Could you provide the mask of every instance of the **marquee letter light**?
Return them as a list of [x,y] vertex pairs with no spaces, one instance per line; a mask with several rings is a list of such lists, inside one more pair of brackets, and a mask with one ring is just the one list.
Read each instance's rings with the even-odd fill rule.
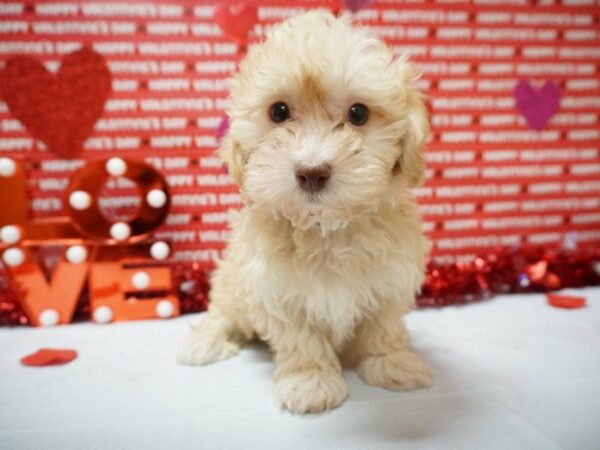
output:
[[[73,245],[63,250],[63,254],[54,269],[49,282],[47,281],[39,262],[35,260],[32,247],[12,247],[4,252],[5,265],[7,265],[13,285],[19,296],[24,309],[31,322],[35,326],[52,326],[60,324],[68,324],[71,320],[89,270],[88,249],[82,245]],[[23,261],[19,264],[11,267],[6,260],[11,258],[11,252],[22,251]]]
[[[75,172],[72,176],[68,191],[68,199],[66,206],[68,212],[78,230],[83,234],[91,238],[105,240],[113,244],[120,242],[139,242],[148,238],[151,232],[163,222],[169,210],[169,199],[166,181],[159,172],[143,161],[127,160],[115,157],[105,161],[92,161]],[[111,223],[102,213],[97,199],[106,182],[111,177],[123,177],[135,182],[142,194],[142,205],[137,215],[129,223],[121,222]]]
[[153,247],[161,242],[152,245],[142,244],[131,246],[116,246],[99,248],[92,266],[89,281],[91,316],[96,323],[106,323],[133,319],[168,318],[179,315],[179,302],[174,293],[171,270],[167,267],[156,267],[149,263],[148,255],[154,255]]
[[[166,182],[160,173],[145,162],[115,158],[104,161],[94,161],[74,172],[65,199],[67,216],[30,220],[28,216],[27,203],[25,162],[3,156],[0,160],[0,196],[2,203],[0,210],[0,250],[5,268],[22,305],[32,324],[36,326],[51,326],[70,322],[87,276],[89,281],[93,315],[96,322],[173,317],[179,315],[179,304],[172,287],[171,270],[162,262],[169,257],[170,247],[166,242],[147,242],[153,230],[159,226],[167,215],[170,203]],[[112,223],[101,213],[97,197],[108,178],[122,176],[136,183],[142,194],[143,202],[137,214],[130,221]],[[44,269],[37,260],[37,249],[51,246],[63,246],[62,254],[47,282]],[[102,307],[110,309],[110,320],[97,320],[95,311]],[[144,241],[142,247],[134,244]]]

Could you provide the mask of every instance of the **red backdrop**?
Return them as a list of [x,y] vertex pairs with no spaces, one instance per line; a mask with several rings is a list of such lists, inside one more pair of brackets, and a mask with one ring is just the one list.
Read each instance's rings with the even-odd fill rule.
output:
[[[428,179],[425,186],[415,191],[424,213],[426,232],[432,237],[435,262],[446,263],[503,246],[562,246],[567,238],[568,245],[593,246],[600,241],[600,5],[592,0],[506,1],[495,0],[417,1],[377,1],[354,15],[357,22],[370,26],[374,33],[386,39],[398,54],[408,51],[423,74],[420,83],[430,98],[433,135],[427,149]],[[62,214],[63,194],[72,171],[88,160],[116,155],[145,159],[165,174],[171,189],[172,211],[155,236],[174,242],[174,259],[179,263],[199,262],[201,268],[210,268],[212,258],[223,250],[227,239],[227,209],[240,206],[239,193],[213,153],[217,145],[215,131],[222,117],[228,79],[243,53],[212,21],[214,2],[168,1],[143,2],[110,1],[26,1],[0,3],[0,67],[11,55],[24,54],[40,59],[50,71],[57,71],[65,55],[88,43],[106,58],[113,77],[112,90],[102,116],[76,159],[64,160],[47,151],[14,118],[5,103],[0,101],[0,155],[30,160],[31,211],[36,218]],[[339,10],[339,2],[315,1],[245,2],[258,5],[258,20],[250,36],[259,38],[266,26],[309,7],[320,5]],[[116,184],[102,202],[109,208],[125,208],[140,202],[128,185]],[[524,116],[551,108],[559,95],[559,109],[540,132],[532,129]],[[514,97],[518,81],[526,80],[519,102]],[[532,91],[551,81],[545,91]]]

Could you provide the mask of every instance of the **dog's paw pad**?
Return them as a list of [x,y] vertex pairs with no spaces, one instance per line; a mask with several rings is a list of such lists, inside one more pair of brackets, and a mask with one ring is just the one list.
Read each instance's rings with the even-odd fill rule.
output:
[[382,356],[366,358],[360,365],[358,369],[359,374],[365,382],[371,385],[393,390],[413,390],[431,387],[434,380],[433,372],[429,365],[416,354],[410,351],[401,351]]
[[226,340],[213,340],[209,341],[203,340],[192,334],[186,338],[177,355],[177,360],[180,364],[193,365],[200,365],[212,363],[230,358],[238,354],[240,350],[240,344]]
[[275,382],[275,396],[281,407],[286,409],[296,414],[317,413],[334,408],[343,402],[348,393],[346,382],[339,373],[332,371],[326,371],[315,369],[291,374]]

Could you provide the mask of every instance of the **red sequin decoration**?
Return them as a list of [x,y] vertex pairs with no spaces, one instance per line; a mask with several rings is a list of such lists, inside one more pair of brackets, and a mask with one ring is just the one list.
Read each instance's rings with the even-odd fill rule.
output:
[[[515,248],[482,255],[470,262],[451,265],[438,265],[433,262],[428,263],[426,279],[421,294],[417,300],[418,307],[438,307],[453,304],[464,304],[489,298],[496,294],[523,292],[544,292],[557,289],[579,287],[590,285],[600,285],[600,248],[591,248],[575,250],[547,250],[536,248]],[[176,265],[172,267],[182,313],[192,313],[206,310],[208,304],[209,274],[198,263],[189,265]],[[0,326],[28,325],[29,321],[19,303],[17,297],[10,287],[5,273],[0,271]],[[74,317],[74,321],[89,320],[89,301],[86,293],[80,298]]]

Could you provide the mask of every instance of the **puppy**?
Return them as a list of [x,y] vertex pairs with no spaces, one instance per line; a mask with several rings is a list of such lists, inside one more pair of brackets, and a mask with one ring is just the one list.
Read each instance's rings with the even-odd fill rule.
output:
[[245,205],[234,222],[227,253],[212,276],[211,302],[207,316],[188,336],[177,358],[183,364],[206,364],[237,355],[243,343],[257,336],[269,344],[275,356],[274,393],[280,405],[295,413],[316,413],[338,406],[347,396],[347,386],[342,375],[342,366],[354,366],[367,384],[395,390],[410,390],[432,385],[432,372],[426,363],[410,349],[408,334],[401,318],[411,309],[424,277],[424,262],[429,244],[423,236],[418,209],[406,190],[419,184],[424,176],[423,146],[429,131],[426,108],[414,84],[416,74],[403,57],[395,61],[391,50],[364,29],[352,27],[347,18],[336,18],[325,11],[312,11],[285,21],[271,29],[264,42],[250,49],[233,81],[229,108],[230,128],[219,152],[238,184]]

